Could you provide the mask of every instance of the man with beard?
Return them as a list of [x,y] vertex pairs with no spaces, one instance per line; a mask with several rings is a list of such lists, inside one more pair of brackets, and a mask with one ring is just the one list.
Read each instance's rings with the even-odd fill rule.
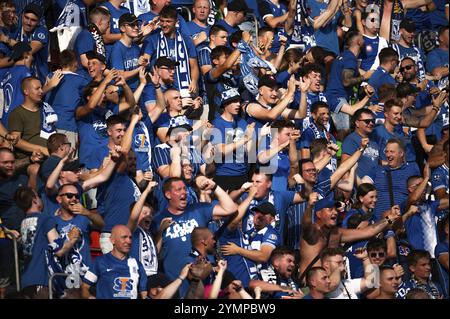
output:
[[[303,278],[311,267],[318,266],[321,255],[323,249],[338,247],[341,243],[352,242],[370,238],[380,233],[401,216],[398,207],[393,209],[383,218],[378,222],[361,229],[348,229],[337,227],[337,212],[333,201],[325,199],[317,202],[314,206],[314,213],[311,204],[307,209],[302,220],[302,233],[300,245],[300,255],[301,257],[299,269],[299,273],[303,275],[299,278]],[[327,269],[330,275],[335,269]],[[313,213],[315,216],[315,221],[313,224]],[[341,256],[344,257],[344,252],[342,252]]]
[[392,47],[399,55],[400,62],[406,57],[412,58],[415,62],[417,66],[417,76],[420,81],[423,81],[425,78],[425,56],[422,50],[415,46],[414,42],[416,27],[414,21],[406,18],[401,21],[400,26],[400,40],[396,43],[392,44]]
[[344,162],[356,152],[363,138],[368,138],[370,142],[358,161],[357,175],[362,184],[364,176],[370,176],[373,169],[377,167],[379,158],[379,147],[375,140],[371,139],[370,136],[375,126],[375,120],[373,112],[367,109],[362,109],[355,112],[353,116],[354,131],[345,138],[342,147],[342,162]]
[[[58,195],[56,199],[60,207],[55,213],[56,229],[62,238],[70,238],[69,235],[73,228],[77,228],[80,233],[80,238],[64,258],[59,260],[63,272],[77,276],[83,277],[87,270],[92,264],[90,253],[90,228],[94,227],[99,229],[103,228],[104,224],[103,218],[98,214],[87,210],[80,202],[81,193],[77,184],[66,184],[59,187]],[[69,293],[79,297],[80,291],[69,290]]]
[[65,239],[61,238],[56,228],[57,221],[49,214],[42,213],[43,203],[36,192],[29,187],[20,187],[16,190],[15,197],[15,201],[20,208],[26,213],[26,218],[22,221],[20,233],[24,257],[24,270],[21,277],[21,287],[23,292],[28,298],[35,299],[47,299],[49,294],[48,285],[49,276],[47,267],[46,254],[49,245],[53,245],[57,241],[64,242],[59,250],[53,253],[58,257],[63,257],[66,253],[70,253],[73,247],[77,244],[81,234],[76,226],[70,231]]
[[[152,229],[154,234],[159,232],[162,237],[162,256],[165,273],[172,281],[176,278],[185,264],[185,259],[189,254],[191,250],[191,234],[196,227],[206,227],[210,220],[226,217],[236,212],[237,206],[225,191],[212,180],[202,176],[198,182],[201,190],[212,190],[218,199],[218,204],[198,203],[188,206],[187,201],[186,183],[180,178],[171,177],[165,181],[162,188],[163,192],[169,203],[168,208],[161,211],[155,218],[152,223]],[[161,222],[166,218],[170,218],[170,224],[166,229]],[[182,286],[181,295],[184,296],[187,288],[187,284]]]
[[271,252],[270,259],[270,265],[266,268],[261,270],[257,277],[256,277],[251,280],[249,285],[250,289],[255,289],[256,287],[260,287],[263,293],[270,298],[277,299],[301,299],[303,295],[298,286],[292,277],[292,274],[295,267],[295,254],[293,250],[287,247],[278,247]]
[[[132,234],[128,227],[124,225],[116,225],[111,232],[111,241],[113,248],[111,252],[105,255],[96,258],[93,267],[88,271],[83,279],[82,288],[82,298],[87,299],[136,299],[139,297],[146,300],[147,294],[147,277],[144,269],[141,263],[137,260],[129,255],[132,244]],[[89,289],[96,284],[96,298],[90,294]]]

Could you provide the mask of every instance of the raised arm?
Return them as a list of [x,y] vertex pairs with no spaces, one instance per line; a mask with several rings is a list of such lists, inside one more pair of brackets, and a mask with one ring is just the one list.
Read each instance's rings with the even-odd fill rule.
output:
[[149,194],[157,184],[157,182],[152,181],[150,182],[149,182],[144,190],[141,194],[140,198],[139,199],[135,204],[131,212],[127,225],[131,232],[132,234],[137,229],[139,217],[146,200]]
[[327,9],[320,14],[320,15],[316,17],[311,21],[313,26],[314,30],[317,30],[324,26],[326,26],[329,22],[334,16],[336,14],[339,7],[340,3],[341,0],[331,0],[328,5]]
[[288,35],[292,35],[294,29],[295,19],[296,14],[297,2],[299,0],[292,0],[289,2],[288,13],[288,14],[285,25],[285,30]]
[[242,220],[246,213],[251,203],[255,196],[257,191],[256,187],[252,186],[251,186],[248,192],[248,197],[239,204],[237,213],[230,222],[227,227],[230,230],[235,230],[238,226]]
[[222,285],[223,276],[227,267],[227,261],[225,260],[219,260],[218,263],[218,270],[211,289],[208,299],[217,299],[220,291],[221,283]]
[[363,153],[367,146],[369,142],[369,138],[362,138],[361,142],[360,147],[359,149],[355,151],[355,153],[339,166],[336,170],[332,175],[330,179],[331,179],[331,189],[333,189],[346,172],[352,168],[357,162]]

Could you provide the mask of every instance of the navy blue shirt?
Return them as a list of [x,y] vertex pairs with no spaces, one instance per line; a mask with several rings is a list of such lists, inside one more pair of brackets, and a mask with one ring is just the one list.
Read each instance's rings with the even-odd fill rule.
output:
[[[378,166],[379,156],[379,147],[376,141],[372,139],[369,139],[369,143],[361,156],[358,161],[357,176],[361,178],[367,175],[372,175],[374,169]],[[355,132],[353,132],[345,138],[342,147],[342,154],[352,155],[359,149],[362,138],[360,135]]]
[[381,85],[386,84],[391,84],[396,86],[397,84],[394,78],[384,69],[380,66],[379,66],[372,75],[369,80],[368,83],[370,85],[374,88],[374,94],[371,99],[372,104],[377,104],[378,102],[378,90]]

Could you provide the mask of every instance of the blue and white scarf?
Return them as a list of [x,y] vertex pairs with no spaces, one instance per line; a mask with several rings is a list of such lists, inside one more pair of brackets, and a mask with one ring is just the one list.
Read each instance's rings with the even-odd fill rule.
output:
[[240,67],[244,85],[251,94],[255,96],[258,94],[258,80],[257,74],[258,68],[263,68],[268,70],[272,70],[271,69],[268,63],[260,58],[256,55],[251,47],[244,41],[240,41],[237,47],[241,54],[241,62]]
[[172,53],[168,45],[167,38],[161,30],[157,48],[157,58],[164,56],[171,58],[175,57],[175,61],[180,63],[176,68],[176,72],[177,76],[176,78],[178,90],[183,93],[183,91],[188,90],[191,79],[189,60],[188,52],[186,44],[180,32],[176,29],[174,51],[175,54],[170,54]]
[[55,125],[58,120],[58,116],[54,110],[48,103],[44,102],[43,102],[41,106],[41,126],[40,137],[47,139],[53,134],[57,131]]

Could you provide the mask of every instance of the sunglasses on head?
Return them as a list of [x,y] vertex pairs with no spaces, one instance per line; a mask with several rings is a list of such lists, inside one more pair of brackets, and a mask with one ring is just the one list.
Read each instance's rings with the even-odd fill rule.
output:
[[400,72],[404,72],[405,70],[409,70],[408,71],[412,69],[414,66],[415,65],[406,65],[408,66],[400,67],[399,71],[400,69]]
[[75,193],[62,193],[64,194],[60,194],[60,196],[65,196],[69,199],[71,199],[75,197],[77,199],[81,198],[80,197],[80,195]]
[[385,253],[383,252],[373,252],[368,255],[372,258],[377,258],[377,255],[379,258],[383,258],[385,257]]
[[361,121],[368,125],[371,124],[369,123],[375,124],[375,119],[361,119],[358,121]]

